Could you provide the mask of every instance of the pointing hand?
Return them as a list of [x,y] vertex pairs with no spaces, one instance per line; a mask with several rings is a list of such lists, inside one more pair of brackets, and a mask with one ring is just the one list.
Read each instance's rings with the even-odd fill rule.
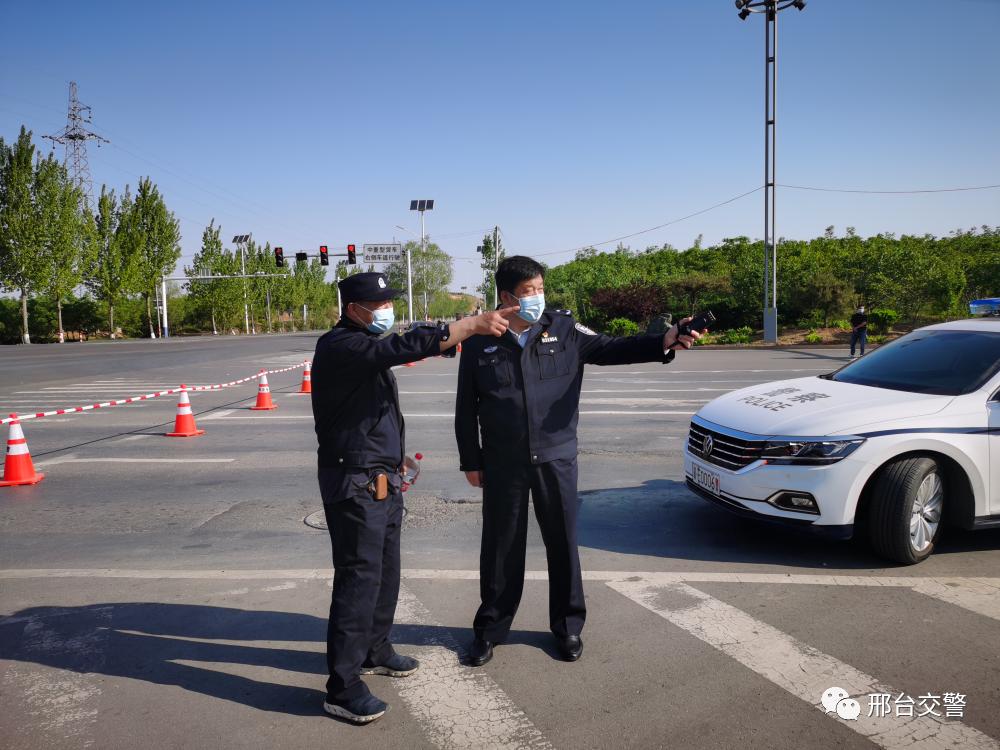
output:
[[493,311],[483,313],[476,317],[476,321],[475,332],[479,334],[501,337],[506,331],[509,326],[509,319],[519,312],[519,306],[512,306]]

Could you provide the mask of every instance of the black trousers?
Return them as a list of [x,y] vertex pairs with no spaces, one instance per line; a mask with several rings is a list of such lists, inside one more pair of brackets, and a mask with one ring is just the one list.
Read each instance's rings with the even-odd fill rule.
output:
[[389,638],[400,587],[400,534],[403,512],[403,502],[397,478],[390,474],[390,493],[387,499],[377,502],[368,491],[369,473],[320,468],[319,483],[331,539],[335,572],[327,635],[327,661],[329,673],[326,696],[330,700],[348,700],[364,696],[370,692],[358,674],[364,662],[379,664],[394,654]]
[[853,357],[856,345],[860,342],[860,350],[862,355],[864,354],[867,341],[867,329],[861,329],[856,331],[852,331],[850,341],[850,352]]
[[484,463],[483,527],[480,564],[481,605],[475,617],[474,628],[476,636],[494,642],[504,641],[510,629],[521,599],[524,582],[529,492],[545,545],[549,577],[549,611],[550,627],[555,636],[580,635],[585,621],[586,611],[577,543],[577,522],[579,503],[577,492],[577,458],[556,460],[538,465],[501,459],[486,455]]

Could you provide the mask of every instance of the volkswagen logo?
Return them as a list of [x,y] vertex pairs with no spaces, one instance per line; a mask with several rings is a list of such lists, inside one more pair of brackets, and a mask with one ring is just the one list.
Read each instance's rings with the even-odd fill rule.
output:
[[707,458],[711,455],[714,448],[714,439],[711,434],[706,434],[703,440],[702,449],[702,453],[703,457]]

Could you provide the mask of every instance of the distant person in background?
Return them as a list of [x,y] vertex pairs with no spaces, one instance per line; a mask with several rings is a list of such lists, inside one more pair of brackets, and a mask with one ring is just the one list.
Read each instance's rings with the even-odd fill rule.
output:
[[856,312],[851,318],[850,322],[851,326],[850,353],[852,359],[856,358],[855,350],[857,345],[860,344],[860,354],[864,357],[867,340],[867,332],[868,318],[864,305],[858,307]]

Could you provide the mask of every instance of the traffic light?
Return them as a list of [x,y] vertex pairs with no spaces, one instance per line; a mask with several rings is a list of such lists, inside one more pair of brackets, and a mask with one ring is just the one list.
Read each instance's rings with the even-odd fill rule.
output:
[[321,265],[325,266],[329,265],[328,250],[328,246],[322,245],[319,250],[320,255],[320,259]]
[[348,263],[352,265],[357,264],[356,253],[356,246],[353,244],[349,244],[347,247]]
[[281,247],[275,247],[274,250],[275,259],[275,263],[277,267],[284,267],[283,248]]
[[296,252],[295,257],[297,263],[302,262],[306,262],[308,259],[308,254],[305,252]]

